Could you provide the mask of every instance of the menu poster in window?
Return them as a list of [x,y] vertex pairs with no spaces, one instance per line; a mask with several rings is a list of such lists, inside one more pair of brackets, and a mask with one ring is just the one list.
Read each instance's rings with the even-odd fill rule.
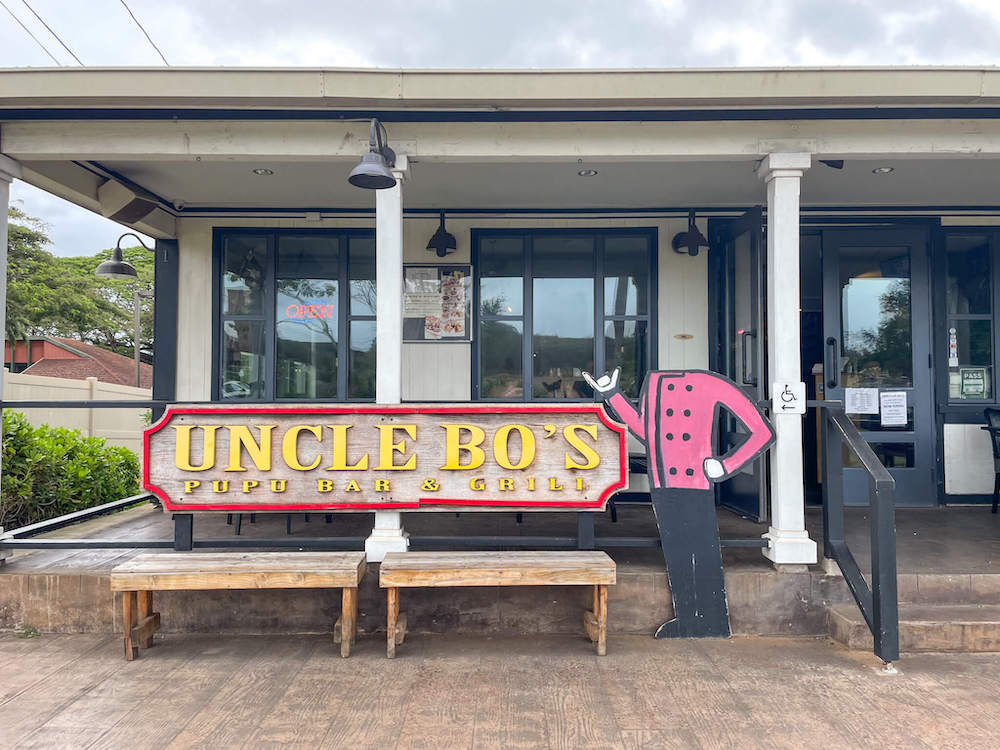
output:
[[404,265],[403,312],[403,341],[408,342],[439,341],[471,341],[471,264],[457,265]]

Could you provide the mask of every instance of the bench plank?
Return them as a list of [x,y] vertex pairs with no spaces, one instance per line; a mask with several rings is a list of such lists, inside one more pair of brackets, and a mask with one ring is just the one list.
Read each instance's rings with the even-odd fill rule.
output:
[[193,590],[296,588],[323,588],[356,587],[365,573],[365,553],[359,552],[196,553],[189,552],[141,554],[114,568],[111,573],[111,591]]
[[384,588],[407,587],[572,585],[603,585],[614,584],[616,579],[615,563],[606,553],[597,551],[581,551],[565,552],[548,551],[544,552],[413,552],[388,554],[380,566],[380,586]]

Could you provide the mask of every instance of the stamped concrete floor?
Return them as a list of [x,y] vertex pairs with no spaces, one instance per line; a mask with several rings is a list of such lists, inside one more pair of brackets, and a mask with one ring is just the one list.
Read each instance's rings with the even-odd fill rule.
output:
[[583,639],[570,637],[497,638],[423,635],[408,639],[393,662],[385,659],[382,638],[362,638],[351,658],[342,660],[327,638],[312,636],[167,636],[133,663],[123,661],[120,637],[85,635],[47,635],[25,639],[0,634],[0,746],[12,748],[352,748],[699,748],[987,748],[1000,746],[1000,659],[995,655],[935,654],[903,657],[896,675],[881,674],[871,656],[846,652],[825,639],[739,638],[729,640],[660,642],[639,635],[610,638],[607,657],[597,658]]

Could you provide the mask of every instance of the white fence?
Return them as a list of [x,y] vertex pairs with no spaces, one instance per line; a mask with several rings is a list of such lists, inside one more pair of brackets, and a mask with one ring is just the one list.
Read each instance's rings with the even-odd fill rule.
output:
[[[109,444],[127,447],[141,457],[145,409],[108,408],[102,409],[74,408],[35,408],[21,410],[31,424],[36,426],[45,424],[79,430],[83,435],[104,438]],[[5,401],[151,400],[151,391],[147,389],[104,383],[93,377],[82,380],[4,373],[3,384],[3,397]]]

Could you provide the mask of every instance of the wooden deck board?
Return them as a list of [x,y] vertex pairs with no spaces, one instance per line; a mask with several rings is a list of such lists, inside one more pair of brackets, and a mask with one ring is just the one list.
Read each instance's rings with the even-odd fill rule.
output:
[[572,552],[427,552],[389,553],[380,567],[380,587],[390,587],[557,585],[615,584],[616,567],[614,562],[605,552],[576,551]]

